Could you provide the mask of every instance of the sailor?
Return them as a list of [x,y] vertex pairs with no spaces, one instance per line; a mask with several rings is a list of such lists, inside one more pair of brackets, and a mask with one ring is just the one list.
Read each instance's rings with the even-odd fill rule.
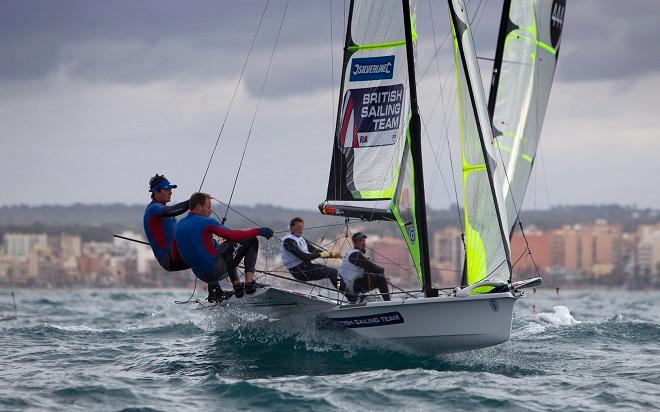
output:
[[290,234],[282,238],[280,252],[283,263],[295,279],[302,281],[314,281],[328,278],[335,288],[336,287],[338,274],[336,269],[323,265],[311,262],[315,259],[320,258],[341,258],[340,252],[331,252],[323,251],[313,245],[303,237],[304,225],[303,219],[299,217],[294,217],[290,222]]
[[172,190],[178,186],[171,184],[165,176],[156,174],[149,180],[149,192],[151,192],[151,202],[147,207],[144,214],[143,221],[144,230],[149,243],[158,262],[166,271],[177,271],[190,268],[181,258],[176,247],[173,237],[176,221],[175,217],[184,213],[189,209],[187,200],[171,206],[166,205],[171,200],[172,194]]
[[[208,284],[209,290],[209,301],[220,301],[231,295],[220,288],[219,282],[228,274],[233,285],[234,295],[240,299],[245,293],[250,294],[254,293],[257,287],[254,274],[259,244],[256,236],[261,236],[269,239],[273,234],[272,230],[265,227],[242,230],[232,230],[210,217],[211,211],[211,195],[204,193],[194,193],[189,199],[190,213],[178,222],[174,231],[174,237],[178,245],[180,253],[184,261],[188,263],[197,277]],[[237,268],[242,259],[245,270],[245,285],[238,279]],[[214,234],[226,240],[223,244],[218,244],[213,238]]]
[[352,236],[353,248],[346,253],[340,265],[339,272],[342,279],[346,284],[349,300],[355,300],[355,298],[351,299],[351,293],[358,294],[366,293],[376,288],[379,290],[384,301],[389,301],[391,300],[387,283],[387,279],[384,275],[384,269],[370,261],[365,255],[366,249],[366,240],[367,236],[362,232],[358,232]]

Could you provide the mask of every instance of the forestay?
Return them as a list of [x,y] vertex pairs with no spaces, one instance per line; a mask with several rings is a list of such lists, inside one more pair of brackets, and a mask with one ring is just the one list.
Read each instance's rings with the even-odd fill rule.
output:
[[507,233],[511,234],[518,218],[536,154],[557,61],[561,37],[566,0],[508,0],[505,1],[489,99],[489,112],[493,121],[493,132],[499,146],[498,163],[505,167],[508,179],[499,187],[505,201],[508,226]]

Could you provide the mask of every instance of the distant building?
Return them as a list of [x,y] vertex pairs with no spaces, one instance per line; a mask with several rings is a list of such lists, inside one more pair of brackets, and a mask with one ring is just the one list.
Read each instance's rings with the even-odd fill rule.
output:
[[27,258],[31,250],[36,246],[44,248],[48,247],[48,240],[46,234],[35,234],[13,233],[5,233],[3,243],[4,253],[6,256],[21,257]]
[[410,258],[410,255],[404,240],[400,238],[396,238],[388,236],[381,238],[372,234],[368,239],[367,247],[368,245],[367,255],[376,264],[384,268],[386,273],[394,284],[407,284],[417,278],[416,271]]
[[[118,238],[116,238],[112,241],[116,251],[121,254],[127,256],[134,256],[137,260],[137,265],[136,267],[137,273],[145,274],[151,271],[152,263],[156,260],[152,250],[149,246],[136,242],[134,242]],[[143,235],[128,231],[124,231],[120,235],[127,238],[145,242]]]
[[49,246],[37,243],[30,249],[28,257],[28,277],[39,278],[41,274],[41,269],[44,268],[51,270],[52,262],[52,252]]
[[560,268],[568,272],[586,272],[598,276],[611,274],[616,268],[622,266],[622,249],[623,233],[622,226],[617,224],[609,224],[603,220],[598,220],[594,225],[565,225],[561,228],[550,232],[550,253],[549,258],[550,266],[554,268]]
[[639,227],[637,233],[639,240],[637,247],[637,269],[638,273],[643,275],[660,276],[660,225],[644,225]]
[[459,285],[461,281],[464,262],[464,246],[462,236],[462,231],[455,227],[448,227],[433,233],[431,250],[433,258],[431,263],[432,271],[432,280],[440,287],[447,287]]
[[59,245],[62,270],[71,277],[76,277],[79,273],[79,260],[82,254],[82,250],[81,237],[78,235],[60,234]]
[[61,234],[59,244],[62,258],[66,259],[71,258],[77,258],[81,257],[82,253],[82,247],[81,238],[79,235]]
[[109,242],[85,242],[82,246],[82,255],[89,257],[98,257],[102,256],[106,254],[111,254],[114,248],[113,244]]
[[513,269],[514,273],[523,277],[536,276],[536,268],[542,276],[552,264],[553,266],[553,249],[552,234],[548,232],[543,232],[531,224],[525,230],[524,235],[519,231],[515,232],[511,239],[511,260],[514,265]]
[[448,227],[434,233],[433,240],[432,249],[434,260],[438,261],[445,262],[450,266],[447,269],[455,271],[462,271],[464,260],[464,247],[462,237],[462,233],[457,227]]

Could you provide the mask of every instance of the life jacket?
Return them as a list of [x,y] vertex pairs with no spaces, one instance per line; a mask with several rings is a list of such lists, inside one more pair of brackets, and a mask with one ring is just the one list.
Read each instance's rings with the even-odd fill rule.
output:
[[361,253],[360,249],[353,248],[346,253],[343,258],[340,264],[339,269],[339,274],[346,284],[348,292],[354,292],[353,285],[355,280],[361,278],[364,273],[364,269],[354,264],[349,261],[349,257],[354,253]]
[[280,252],[283,264],[289,269],[297,266],[304,262],[302,260],[292,253],[287,250],[284,246],[285,240],[290,239],[294,240],[300,250],[305,253],[310,253],[308,247],[306,240],[301,236],[300,237],[293,234],[288,234],[281,239]]

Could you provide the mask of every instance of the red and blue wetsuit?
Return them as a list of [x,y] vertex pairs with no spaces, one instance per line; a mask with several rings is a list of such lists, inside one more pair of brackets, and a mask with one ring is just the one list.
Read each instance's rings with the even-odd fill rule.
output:
[[243,230],[232,230],[212,218],[190,213],[178,222],[174,230],[174,238],[181,256],[190,267],[198,278],[206,282],[210,281],[216,274],[215,262],[218,255],[218,246],[213,239],[213,234],[234,243],[257,237],[260,233],[259,228],[255,228]]
[[158,262],[167,270],[180,270],[188,268],[181,259],[174,242],[174,230],[176,223],[175,217],[184,213],[189,209],[188,200],[168,207],[164,204],[153,200],[146,208],[143,220],[144,230],[149,243]]

